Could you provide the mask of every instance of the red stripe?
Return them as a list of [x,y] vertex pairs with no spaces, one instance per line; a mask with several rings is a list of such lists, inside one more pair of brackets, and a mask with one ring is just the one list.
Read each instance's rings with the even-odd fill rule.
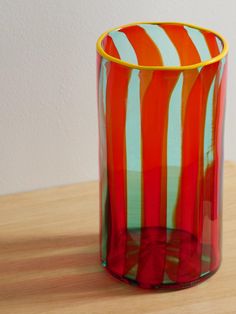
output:
[[194,220],[193,220],[195,209],[198,181],[202,178],[203,160],[204,125],[205,121],[206,106],[209,90],[213,79],[217,70],[218,62],[203,68],[199,74],[197,79],[189,95],[189,99],[188,99],[184,124],[183,134],[182,155],[182,166],[181,189],[178,201],[178,206],[181,210],[181,214],[177,218],[177,226],[191,233],[195,231]]
[[107,101],[106,121],[107,133],[107,152],[108,174],[108,181],[110,201],[108,240],[108,254],[107,259],[109,269],[119,275],[123,275],[125,271],[126,249],[126,229],[127,225],[126,220],[126,159],[125,136],[126,104],[128,85],[130,74],[130,69],[126,68],[115,63],[111,62],[108,68],[107,95],[106,93]]
[[[214,194],[216,191],[216,187],[214,183],[215,179],[214,180],[215,172],[215,166],[216,166],[214,154],[214,145],[212,141],[213,156],[213,160],[207,166],[205,172],[203,186],[204,186],[203,199],[204,200],[202,217],[203,222],[202,231],[202,243],[203,243],[201,255],[209,257],[209,261],[203,260],[201,262],[201,273],[204,273],[210,270],[210,263],[212,251],[211,248],[211,237],[212,227],[211,214],[214,203]],[[216,108],[217,104],[217,96],[219,85],[220,68],[218,65],[218,69],[215,81],[214,87],[213,102],[212,106],[213,106],[213,124],[214,126]],[[214,138],[213,129],[212,127],[212,138]]]
[[214,150],[215,166],[214,181],[214,185],[216,189],[214,193],[213,207],[211,216],[212,222],[212,232],[211,236],[212,246],[212,252],[210,269],[213,271],[219,266],[220,260],[220,251],[221,253],[220,243],[222,216],[221,217],[222,205],[222,192],[221,187],[222,179],[223,155],[223,128],[224,114],[225,104],[226,90],[227,68],[227,59],[226,61],[223,74],[219,89],[217,100],[215,116],[214,137]]
[[180,183],[180,191],[177,205],[178,209],[178,216],[176,216],[176,222],[177,228],[184,230],[195,236],[198,242],[194,251],[189,250],[192,248],[187,243],[182,245],[180,252],[180,261],[178,277],[178,281],[184,282],[189,278],[191,272],[191,278],[198,278],[201,270],[201,244],[202,231],[203,189],[204,167],[204,130],[206,109],[207,99],[210,87],[218,68],[218,63],[214,63],[203,68],[202,69],[190,93],[186,109],[183,133],[182,156],[182,171]]
[[207,76],[203,76],[203,82],[202,80],[203,87],[202,104],[201,102],[202,110],[200,123],[199,138],[199,150],[198,155],[199,153],[198,162],[198,202],[194,205],[196,206],[195,213],[194,221],[199,222],[194,225],[194,234],[197,235],[199,240],[201,241],[202,231],[202,218],[203,212],[204,178],[204,143],[205,123],[206,113],[208,96],[211,85],[219,68],[219,62],[210,65],[206,71]]
[[163,65],[163,61],[160,52],[158,48],[152,40],[145,31],[144,29],[139,26],[131,26],[133,27],[128,27],[121,30],[119,31],[124,33],[127,37],[134,49],[138,60],[138,64],[141,65]]
[[103,39],[102,44],[103,48],[106,53],[116,58],[120,59],[120,57],[117,49],[114,43],[112,38],[108,35]]
[[[164,271],[165,256],[164,252],[160,252],[158,247],[156,247],[156,243],[166,239],[160,239],[166,236],[163,232],[156,230],[156,227],[166,227],[166,208],[167,186],[166,182],[167,172],[167,137],[168,115],[169,99],[180,74],[178,71],[170,71],[166,72],[160,71],[155,71],[142,99],[141,108],[142,155],[143,189],[143,225],[144,231],[142,231],[141,240],[140,256],[138,274],[138,281],[142,282],[157,284],[162,282]],[[146,86],[145,76],[140,74],[140,84]],[[154,244],[153,249],[150,240]],[[149,230],[146,229],[148,226]]]
[[214,34],[206,32],[202,32],[203,35],[207,44],[209,50],[211,55],[211,57],[215,57],[216,56],[220,53],[219,48],[217,44],[216,38],[217,38]]
[[213,119],[212,136],[213,140],[212,144],[213,154],[213,161],[209,164],[208,164],[205,172],[204,183],[204,192],[203,199],[204,197],[203,216],[203,225],[202,240],[203,244],[202,251],[202,255],[209,257],[210,262],[202,261],[202,267],[201,271],[202,273],[206,272],[210,270],[211,257],[213,254],[211,245],[212,235],[212,220],[211,216],[213,211],[214,205],[214,196],[217,191],[217,187],[215,183],[216,168],[215,155],[214,135],[215,133],[214,128],[216,120],[217,100],[219,89],[220,67],[218,65],[218,71],[216,77],[214,88],[213,101]]
[[[166,169],[167,147],[167,137],[168,115],[169,100],[180,73],[177,71],[170,71],[167,73],[160,71],[155,71],[151,82],[144,96],[141,109],[142,121],[142,158],[143,181],[144,197],[144,226],[161,226],[165,227],[166,223],[166,215],[165,211],[166,207]],[[143,83],[141,79],[141,84]]]
[[[211,215],[213,204],[214,194],[216,190],[214,185],[214,181],[215,163],[213,160],[212,163],[208,165],[208,166],[205,172],[204,183],[204,192],[203,197],[204,201],[203,212],[202,217],[203,215],[203,221],[202,242],[203,244],[201,254],[203,256],[207,256],[210,261],[212,252],[211,251],[211,236],[212,228]],[[201,263],[201,273],[204,273],[210,270],[210,262],[202,260]]]
[[100,257],[102,257],[102,211],[102,186],[101,167],[101,127],[100,122],[101,124],[100,118],[101,114],[100,113],[100,106],[102,106],[102,105],[99,98],[101,97],[100,94],[101,90],[99,88],[100,75],[101,67],[101,60],[102,60],[101,56],[97,53],[97,59],[96,57],[97,64],[97,68],[96,66],[97,72],[97,94],[98,114],[98,127],[99,135],[98,139],[99,147],[99,152],[98,156],[99,162],[99,206],[99,218],[100,216],[99,223],[99,229],[100,249]]

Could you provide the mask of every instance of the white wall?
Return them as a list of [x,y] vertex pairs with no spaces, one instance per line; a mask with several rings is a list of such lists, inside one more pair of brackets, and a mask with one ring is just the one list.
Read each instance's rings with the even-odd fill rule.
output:
[[236,147],[235,143],[236,127],[236,95],[235,91],[236,71],[236,0],[230,0],[181,0],[79,0],[0,0],[0,194],[4,194],[88,180],[97,178],[97,111],[95,87],[95,43],[98,35],[109,28],[136,21],[183,21],[214,29],[222,34],[228,39],[230,46],[230,55],[225,145],[225,158],[236,160]]

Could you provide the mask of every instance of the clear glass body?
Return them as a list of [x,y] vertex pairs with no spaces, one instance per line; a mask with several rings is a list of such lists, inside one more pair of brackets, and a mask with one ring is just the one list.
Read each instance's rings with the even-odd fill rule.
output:
[[215,33],[188,25],[173,23],[144,23],[126,26],[106,33],[100,40],[97,59],[98,95],[100,193],[100,227],[101,258],[103,266],[116,277],[144,288],[178,289],[190,286],[207,278],[217,270],[221,262],[222,180],[224,115],[227,67],[226,44]]

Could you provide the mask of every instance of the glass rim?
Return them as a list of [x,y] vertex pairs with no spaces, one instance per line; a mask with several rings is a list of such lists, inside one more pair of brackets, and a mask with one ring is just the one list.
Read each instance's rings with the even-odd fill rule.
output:
[[[202,67],[219,61],[223,59],[227,54],[229,49],[227,40],[221,35],[219,33],[207,28],[205,28],[192,24],[181,22],[135,22],[133,23],[127,24],[107,30],[98,38],[96,45],[96,49],[99,54],[104,58],[108,60],[119,64],[129,68],[143,70],[190,70]],[[139,25],[140,24],[153,24],[157,25],[164,24],[171,24],[191,27],[201,31],[205,31],[211,33],[220,39],[223,45],[222,51],[216,56],[210,59],[196,63],[188,65],[169,66],[161,65],[141,65],[130,63],[112,56],[110,54],[106,53],[102,46],[102,41],[110,32],[114,31],[131,26]]]

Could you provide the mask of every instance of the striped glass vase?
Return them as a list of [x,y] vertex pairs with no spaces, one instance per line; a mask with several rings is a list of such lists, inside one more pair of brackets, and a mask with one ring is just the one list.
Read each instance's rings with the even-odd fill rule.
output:
[[222,183],[224,118],[228,46],[223,37],[215,32],[188,24],[167,22],[129,24],[106,32],[97,40],[97,74],[99,137],[100,203],[100,241],[102,265],[114,276],[126,282],[145,288],[176,289],[188,287],[204,280],[216,272],[221,262]]

